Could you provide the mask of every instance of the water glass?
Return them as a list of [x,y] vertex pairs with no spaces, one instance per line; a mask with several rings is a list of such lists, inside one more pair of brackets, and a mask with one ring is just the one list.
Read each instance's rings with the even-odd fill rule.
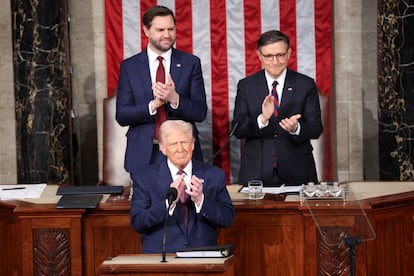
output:
[[263,183],[261,180],[251,180],[249,181],[248,181],[249,199],[259,199],[262,197]]

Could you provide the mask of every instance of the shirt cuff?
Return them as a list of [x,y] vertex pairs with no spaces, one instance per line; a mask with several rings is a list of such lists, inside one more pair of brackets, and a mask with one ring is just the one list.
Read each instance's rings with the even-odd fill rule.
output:
[[297,127],[295,131],[292,132],[288,132],[292,135],[299,135],[301,127],[300,128],[300,124],[298,121],[297,126]]
[[204,199],[204,194],[202,195],[202,199],[199,207],[197,204],[193,204],[195,205],[196,212],[197,214],[200,213],[201,210],[203,205]]
[[151,100],[148,104],[149,115],[150,114],[152,116],[156,114],[157,114],[157,110],[156,108],[154,112],[151,112]]
[[262,129],[268,126],[269,125],[269,121],[266,122],[266,124],[263,124],[261,118],[262,118],[262,114],[260,114],[257,118],[257,122],[259,129]]
[[174,105],[170,103],[171,108],[176,109],[178,109],[179,106],[180,96],[177,101],[177,103],[175,107]]

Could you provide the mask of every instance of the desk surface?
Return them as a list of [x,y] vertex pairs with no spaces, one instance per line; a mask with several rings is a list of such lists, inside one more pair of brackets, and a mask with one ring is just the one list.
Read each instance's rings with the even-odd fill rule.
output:
[[[365,182],[359,181],[355,182],[349,182],[350,189],[358,200],[363,200],[371,198],[374,198],[409,192],[414,192],[414,182],[384,181],[369,181]],[[47,185],[40,198],[31,198],[25,199],[23,201],[38,204],[55,204],[59,200],[61,196],[55,194],[59,186],[57,185]],[[248,195],[243,193],[238,193],[242,185],[232,184],[227,186],[232,199],[236,201],[241,200],[248,200]],[[299,202],[299,195],[289,195],[285,198],[285,202]],[[106,202],[110,196],[106,194],[102,197],[101,203]]]
[[[57,185],[48,185],[41,197],[29,202],[18,200],[0,201],[0,242],[4,249],[0,259],[0,275],[33,275],[34,269],[47,269],[56,267],[55,258],[43,258],[49,254],[56,253],[64,258],[64,265],[73,271],[72,275],[95,275],[96,269],[110,256],[119,256],[119,254],[136,254],[141,251],[140,236],[131,228],[129,215],[130,203],[126,194],[123,198],[113,196],[93,210],[56,209],[54,205],[60,197],[56,195]],[[219,244],[234,243],[236,260],[234,268],[237,276],[266,275],[270,271],[283,271],[290,275],[318,275],[317,272],[330,267],[333,261],[346,267],[347,262],[339,262],[342,256],[346,256],[347,248],[336,249],[334,255],[323,255],[330,250],[324,250],[322,240],[308,209],[298,203],[297,196],[288,196],[285,201],[259,200],[247,200],[245,194],[238,193],[240,185],[228,185],[236,209],[236,213],[233,224],[225,229],[220,229]],[[358,275],[386,275],[411,275],[406,272],[414,270],[414,241],[413,224],[414,182],[353,182],[349,184],[357,197],[361,200],[376,234],[375,240],[365,242],[357,247],[357,263]],[[353,211],[343,216],[345,207],[323,209],[324,220],[323,224],[326,232],[333,237],[349,235],[350,225],[360,226],[358,214]],[[25,265],[28,260],[33,260],[33,266]]]

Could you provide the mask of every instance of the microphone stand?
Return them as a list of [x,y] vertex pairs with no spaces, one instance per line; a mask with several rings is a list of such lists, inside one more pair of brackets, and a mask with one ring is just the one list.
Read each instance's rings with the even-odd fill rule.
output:
[[212,156],[208,162],[213,161],[225,148],[230,141],[230,139],[233,135],[235,131],[239,124],[240,123],[236,122],[230,132],[225,142],[221,148]]
[[167,226],[169,214],[169,210],[170,208],[168,206],[166,213],[164,225],[164,230],[162,244],[162,261],[160,262],[167,262],[166,257],[166,240]]
[[162,242],[162,261],[160,262],[167,262],[166,259],[166,237],[168,221],[169,213],[170,208],[172,203],[177,197],[177,191],[175,188],[171,187],[167,190],[166,198],[168,201],[168,207],[166,210],[166,214],[164,224],[164,230]]
[[352,276],[356,275],[355,259],[356,257],[355,250],[355,246],[360,244],[361,243],[361,239],[359,237],[355,236],[356,237],[348,237],[344,239],[344,244],[349,247],[350,265],[350,275]]

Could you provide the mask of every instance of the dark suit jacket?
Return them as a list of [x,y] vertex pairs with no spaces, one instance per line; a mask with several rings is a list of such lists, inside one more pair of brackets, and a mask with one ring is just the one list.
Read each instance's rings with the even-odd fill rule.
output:
[[[288,69],[282,95],[281,103],[278,118],[272,116],[267,127],[259,129],[257,122],[257,117],[261,112],[263,99],[269,94],[264,69],[239,81],[237,89],[233,121],[233,125],[238,122],[238,126],[234,133],[237,138],[244,139],[244,144],[241,159],[241,163],[238,182],[245,185],[249,179],[263,179],[265,187],[273,185],[272,181],[274,154],[277,154],[277,166],[279,177],[288,184],[297,185],[311,181],[317,183],[317,175],[310,140],[318,138],[323,131],[318,93],[314,80],[304,75]],[[279,125],[279,120],[295,114],[301,114],[300,123],[301,128],[298,136],[286,132]]]
[[[203,188],[204,196],[204,201],[200,213],[196,213],[194,204],[189,197],[188,235],[185,233],[184,228],[183,216],[181,212],[181,203],[178,202],[173,214],[168,220],[166,246],[166,252],[173,253],[184,247],[191,247],[217,245],[217,229],[220,227],[227,227],[232,223],[235,211],[230,197],[226,187],[226,182],[225,173],[220,169],[210,164],[193,161],[193,174],[200,178],[204,179],[204,184]],[[172,181],[171,174],[166,161],[164,162],[150,165],[143,170],[132,174],[133,182],[133,195],[131,203],[131,224],[134,229],[141,234],[142,248],[142,253],[162,253],[162,248],[163,228],[166,215],[166,193]]]
[[[150,74],[147,51],[146,50],[123,61],[120,66],[120,72],[118,86],[116,108],[116,119],[121,126],[130,126],[127,135],[127,145],[125,157],[125,169],[130,172],[136,167],[149,164],[151,158],[156,116],[149,115],[148,104],[153,98],[152,85]],[[207,112],[207,107],[205,90],[201,67],[200,59],[193,55],[172,49],[170,73],[175,84],[176,90],[180,97],[179,106],[177,110],[173,109],[167,103],[167,119],[180,119],[192,123],[194,127],[194,134],[196,138],[196,147],[194,153],[194,157],[199,160],[202,160],[202,155],[198,137],[198,131],[194,122],[201,122],[206,118]]]

